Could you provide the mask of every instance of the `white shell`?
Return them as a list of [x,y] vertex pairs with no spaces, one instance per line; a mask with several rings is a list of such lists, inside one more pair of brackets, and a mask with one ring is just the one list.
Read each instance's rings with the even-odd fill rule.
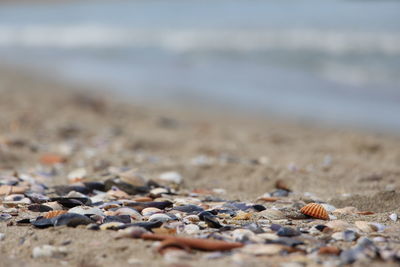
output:
[[198,226],[194,224],[187,224],[189,225],[185,225],[184,230],[184,232],[191,235],[194,234],[198,233],[200,230],[199,226]]
[[398,215],[396,213],[392,213],[389,217],[392,221],[396,222],[398,219]]
[[115,211],[115,215],[129,215],[132,219],[137,220],[142,220],[142,215],[140,213],[133,209],[127,207],[124,207],[120,208]]
[[159,179],[163,181],[177,184],[181,184],[183,180],[182,176],[179,173],[175,172],[164,172],[166,173],[162,173],[159,177]]
[[100,216],[104,216],[104,214],[99,208],[86,206],[79,206],[72,208],[69,211],[68,209],[68,213],[75,213],[83,215],[87,215],[92,214]]
[[154,214],[149,217],[149,221],[157,221],[166,222],[172,220],[169,216],[165,214],[157,213],[158,214]]
[[161,213],[163,213],[163,211],[157,208],[151,207],[147,208],[146,208],[142,210],[142,215],[145,216],[150,216],[154,214]]

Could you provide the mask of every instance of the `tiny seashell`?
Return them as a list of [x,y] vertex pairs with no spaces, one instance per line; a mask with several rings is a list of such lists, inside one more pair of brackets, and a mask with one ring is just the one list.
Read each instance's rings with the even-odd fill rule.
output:
[[117,228],[124,225],[124,223],[118,222],[110,222],[108,223],[107,223],[100,225],[100,230],[112,230],[119,229]]
[[13,217],[9,214],[6,214],[0,213],[0,222],[3,221],[7,221],[11,219]]
[[332,205],[324,203],[320,204],[324,207],[327,212],[332,212],[336,210],[336,207]]
[[144,208],[142,211],[142,215],[145,216],[150,216],[154,214],[161,213],[162,213],[164,212],[160,209],[152,207],[148,207],[150,208]]
[[359,215],[373,215],[374,213],[375,212],[367,211],[357,211],[359,212],[355,212]]
[[326,222],[326,226],[333,230],[335,232],[345,231],[347,229],[351,227],[352,227],[352,225],[342,220],[334,220],[327,223]]
[[142,220],[142,215],[140,213],[133,209],[128,207],[123,207],[118,209],[114,212],[113,216],[124,215],[129,215],[132,219],[137,220]]
[[132,226],[134,227],[129,227],[125,229],[118,230],[117,234],[115,237],[116,239],[123,238],[140,238],[142,234],[146,233],[150,233],[144,228],[142,227]]
[[199,216],[195,215],[189,215],[185,217],[184,216],[183,221],[185,223],[195,223],[200,221]]
[[155,188],[150,191],[150,196],[154,198],[156,198],[162,196],[163,194],[167,194],[170,192],[167,189],[163,188]]
[[376,227],[370,223],[365,221],[357,221],[354,223],[357,228],[366,233],[370,233],[375,232],[378,230],[377,227]]
[[300,212],[304,214],[318,219],[327,220],[329,219],[329,215],[328,213],[322,205],[315,203],[311,203],[309,204],[308,204],[302,208],[301,208]]
[[269,209],[262,211],[256,214],[257,218],[262,218],[272,220],[277,220],[286,219],[286,217],[284,213],[278,210],[274,209]]
[[70,213],[74,213],[84,215],[93,215],[104,216],[104,214],[99,208],[86,206],[78,206],[73,208],[72,208],[67,212]]
[[396,213],[392,213],[389,217],[392,221],[396,222],[398,219],[398,215]]
[[55,211],[50,211],[45,213],[43,216],[44,218],[49,219],[56,217],[63,214],[67,213],[67,211],[65,210],[53,210]]
[[184,226],[184,232],[190,235],[193,235],[199,232],[200,230],[199,226],[198,226],[194,224],[189,224]]
[[158,214],[154,214],[149,217],[149,221],[157,221],[166,222],[172,220],[171,217],[165,214],[157,213]]
[[238,215],[233,218],[235,220],[250,220],[252,218],[252,214],[250,213],[241,212],[237,214]]
[[279,236],[289,237],[298,236],[302,234],[297,230],[293,228],[289,227],[283,227],[279,229],[277,233],[278,237]]
[[164,181],[169,183],[180,184],[181,184],[183,179],[181,175],[179,173],[175,172],[164,172],[166,173],[162,173],[159,177],[159,180]]
[[234,241],[239,242],[244,242],[248,241],[256,235],[251,231],[246,229],[236,229],[231,233],[234,240]]
[[261,197],[257,199],[258,201],[271,202],[275,202],[281,199],[278,197]]

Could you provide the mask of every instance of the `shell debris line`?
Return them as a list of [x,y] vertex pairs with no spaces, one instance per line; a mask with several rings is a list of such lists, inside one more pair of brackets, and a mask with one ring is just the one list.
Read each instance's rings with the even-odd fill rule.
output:
[[[304,264],[318,265],[324,262],[336,266],[358,262],[376,261],[399,262],[399,235],[388,234],[395,232],[400,233],[398,225],[362,221],[363,217],[372,215],[368,212],[359,212],[355,207],[346,207],[338,209],[327,203],[320,203],[293,191],[282,181],[276,182],[276,189],[250,202],[226,200],[221,196],[226,196],[226,191],[221,195],[212,190],[189,190],[182,188],[183,178],[178,172],[167,172],[153,179],[145,177],[134,170],[108,166],[101,179],[91,180],[85,178],[77,180],[73,183],[48,187],[42,182],[43,175],[47,177],[53,174],[40,172],[20,173],[0,172],[0,181],[3,194],[0,209],[2,223],[7,223],[11,227],[31,227],[38,229],[63,227],[83,228],[89,231],[107,231],[117,240],[129,238],[157,242],[154,252],[167,261],[176,258],[194,259],[198,257],[206,257],[210,253],[215,253],[212,258],[229,258],[233,261],[254,257],[264,261],[273,257],[288,256]],[[69,249],[45,245],[33,249],[33,258],[54,257],[67,257]],[[87,171],[79,171],[89,177],[96,177]],[[393,213],[387,216],[395,222]],[[308,204],[302,199],[307,199]]]

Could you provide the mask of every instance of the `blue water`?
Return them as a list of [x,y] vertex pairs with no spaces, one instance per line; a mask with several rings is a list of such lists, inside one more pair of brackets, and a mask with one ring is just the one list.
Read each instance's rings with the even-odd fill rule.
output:
[[0,60],[29,66],[47,75],[57,76],[70,81],[109,88],[132,97],[132,101],[161,101],[173,104],[184,104],[199,103],[204,107],[219,105],[233,109],[270,115],[275,114],[298,118],[312,119],[335,124],[348,124],[358,127],[368,127],[380,130],[400,130],[400,1],[385,1],[295,0],[268,1],[254,0],[144,0],[126,1],[90,1],[81,3],[0,5]]

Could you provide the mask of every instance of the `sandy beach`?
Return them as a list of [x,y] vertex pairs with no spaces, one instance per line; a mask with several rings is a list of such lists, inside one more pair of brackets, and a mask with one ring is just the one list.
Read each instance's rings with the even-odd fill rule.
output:
[[[35,171],[49,172],[54,168],[55,175],[44,183],[49,186],[68,184],[68,173],[79,168],[86,168],[85,180],[101,180],[101,174],[111,167],[124,167],[135,168],[147,178],[157,177],[164,172],[179,172],[183,178],[182,190],[203,192],[218,189],[224,199],[254,202],[264,193],[273,191],[277,180],[283,180],[295,194],[294,198],[303,199],[310,198],[326,202],[338,208],[353,206],[360,211],[370,211],[371,215],[357,215],[344,217],[349,223],[359,220],[380,223],[390,226],[397,225],[387,217],[394,212],[400,213],[399,203],[400,199],[400,138],[396,136],[345,129],[325,128],[315,125],[264,118],[250,118],[228,114],[209,114],[201,111],[158,108],[157,106],[141,105],[139,101],[128,103],[109,93],[92,93],[88,90],[46,79],[9,67],[2,66],[0,72],[0,172],[5,173],[29,173]],[[0,266],[125,266],[129,263],[133,266],[155,266],[172,264],[154,252],[152,243],[140,240],[126,239],[115,240],[113,231],[88,231],[84,227],[36,229],[31,226],[16,226],[15,222],[20,219],[33,216],[31,211],[21,211],[8,222],[0,222],[0,233],[5,233],[5,239],[0,242]],[[32,248],[46,244],[68,247],[68,255],[60,257],[32,259]],[[211,262],[196,253],[195,257],[171,266],[203,266]],[[46,154],[58,154],[66,161],[59,166],[45,166],[41,160]],[[234,263],[232,258],[224,257],[213,260],[214,267]],[[255,259],[244,262],[244,266],[265,266],[265,260]],[[377,266],[383,262],[373,261]]]

